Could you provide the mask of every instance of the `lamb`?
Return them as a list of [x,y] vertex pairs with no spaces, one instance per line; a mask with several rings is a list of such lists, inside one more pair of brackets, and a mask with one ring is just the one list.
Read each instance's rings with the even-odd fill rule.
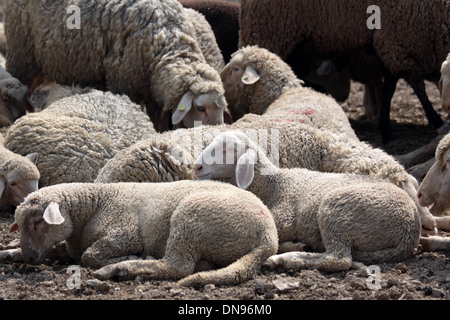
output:
[[[9,129],[5,138],[5,147],[13,152],[22,155],[36,152],[40,155],[37,164],[40,174],[39,185],[42,187],[65,182],[93,182],[101,167],[121,149],[125,148],[142,139],[148,139],[156,132],[147,114],[141,110],[140,106],[133,103],[128,97],[92,89],[53,85],[51,92],[57,92],[71,95],[57,100],[46,107],[43,111],[26,115],[16,121]],[[54,97],[59,95],[49,93],[49,97]]]
[[321,130],[302,123],[278,122],[253,114],[248,114],[241,119],[231,125],[207,126],[177,130],[155,135],[151,139],[140,141],[129,147],[118,152],[99,172],[95,182],[101,183],[118,182],[162,182],[194,179],[193,171],[194,161],[219,133],[231,130],[241,130],[247,134],[262,147],[267,149],[267,153],[273,162],[282,168],[304,168],[317,171],[325,172],[348,173],[371,176],[384,179],[405,190],[415,202],[420,215],[424,233],[434,234],[437,232],[435,219],[426,208],[419,206],[417,196],[417,182],[394,158],[380,149],[372,147],[366,143],[354,140],[346,140],[328,131]]
[[[179,284],[185,286],[212,284],[237,284],[252,278],[266,259],[277,251],[278,241],[275,224],[267,207],[253,194],[224,183],[209,181],[181,181],[172,183],[130,183],[108,184],[80,183],[62,184],[44,188],[28,196],[17,209],[11,231],[20,230],[20,245],[24,262],[40,265],[52,252],[52,247],[65,240],[67,254],[85,267],[100,268],[94,272],[95,276],[102,279],[118,278],[129,279],[141,275],[156,279],[180,280]],[[193,274],[199,261],[205,261],[222,268]],[[150,255],[158,260],[131,260],[108,264],[112,261],[125,259],[130,255]]]
[[5,126],[10,125],[17,119],[26,114],[26,110],[32,111],[31,107],[28,103],[28,89],[25,85],[15,78],[0,65],[0,94],[1,98],[0,103],[0,126]]
[[[40,74],[44,74],[47,79],[62,84],[106,89],[114,93],[127,95],[136,103],[143,101],[152,120],[159,131],[167,130],[171,126],[193,126],[193,121],[198,120],[206,124],[223,124],[223,114],[226,104],[222,82],[217,71],[207,64],[197,42],[193,25],[188,19],[186,13],[180,3],[175,0],[131,0],[115,2],[104,0],[61,0],[44,2],[36,0],[5,0],[4,8],[5,16],[5,30],[8,43],[7,70],[26,85],[31,87]],[[79,8],[79,15],[67,11],[73,5]],[[75,18],[80,24],[80,29],[70,24]]]
[[234,120],[239,120],[244,114],[252,113],[280,121],[296,121],[310,124],[320,129],[326,129],[338,134],[344,135],[350,139],[358,139],[350,124],[347,116],[338,103],[333,99],[323,94],[301,86],[301,80],[297,78],[291,68],[279,57],[265,49],[254,46],[247,46],[234,53],[231,60],[222,71],[221,75],[224,85],[226,98],[229,104],[229,109]]
[[[436,216],[435,218],[438,228],[445,230],[450,230],[450,217],[446,213],[450,210],[448,178],[448,168],[450,164],[450,134],[446,134],[440,141],[436,150],[435,162],[426,175],[419,187],[418,194],[419,204],[425,207],[429,207],[429,211]],[[426,249],[431,251],[442,250],[450,250],[450,239],[437,236],[424,238],[421,242],[422,246]]]
[[227,179],[239,188],[246,189],[258,196],[267,206],[274,217],[278,232],[279,241],[301,242],[311,247],[314,252],[290,252],[270,257],[264,264],[273,269],[280,267],[290,269],[314,268],[331,272],[349,270],[354,262],[370,264],[401,260],[411,256],[419,242],[420,232],[420,218],[415,204],[405,191],[390,183],[364,176],[317,172],[304,169],[279,169],[264,155],[264,151],[243,133],[236,131],[223,133],[215,138],[195,162],[194,172],[198,179]]
[[40,176],[38,169],[35,164],[38,157],[38,153],[31,153],[24,156],[14,153],[4,147],[3,137],[0,135],[1,139],[0,146],[0,209],[5,210],[9,210],[14,208],[20,204],[28,194],[38,190],[38,183]]
[[433,107],[426,94],[424,82],[424,78],[434,82],[438,81],[440,64],[445,58],[450,50],[448,27],[448,17],[450,13],[450,2],[446,0],[434,0],[427,2],[397,1],[394,6],[390,0],[377,1],[376,5],[380,10],[382,28],[376,29],[367,27],[367,21],[370,17],[367,13],[369,6],[373,4],[369,1],[339,1],[331,2],[324,0],[314,2],[306,1],[273,1],[243,0],[241,4],[240,34],[239,47],[250,45],[259,45],[278,55],[284,60],[288,61],[289,56],[294,50],[303,54],[294,58],[303,61],[311,57],[327,59],[343,54],[350,54],[354,50],[362,49],[380,59],[383,65],[383,104],[378,125],[385,143],[394,138],[389,123],[390,102],[395,91],[396,83],[400,77],[404,78],[415,91],[426,113],[430,125],[436,129],[444,125],[443,121]]

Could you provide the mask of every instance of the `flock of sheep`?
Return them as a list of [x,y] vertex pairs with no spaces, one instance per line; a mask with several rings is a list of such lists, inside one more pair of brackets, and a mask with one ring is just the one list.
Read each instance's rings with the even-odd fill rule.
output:
[[[396,158],[359,140],[333,94],[351,78],[365,83],[368,105],[378,115],[380,130],[386,141],[393,137],[388,125],[390,100],[398,78],[403,77],[413,87],[429,116],[430,124],[441,130],[444,122],[435,116],[424,90],[423,79],[438,80],[444,110],[450,110],[449,0],[434,0],[421,9],[422,2],[402,1],[378,1],[384,18],[381,30],[371,30],[366,27],[368,1],[351,0],[331,2],[248,0],[237,2],[214,0],[2,0],[7,48],[6,67],[0,71],[0,114],[3,124],[9,126],[0,149],[0,209],[15,209],[15,220],[10,230],[20,232],[20,248],[0,251],[0,261],[19,260],[35,265],[67,256],[87,267],[95,268],[98,279],[129,279],[141,275],[157,279],[179,280],[180,285],[235,284],[251,279],[260,269],[295,269],[314,268],[331,272],[391,261],[400,261],[412,255],[420,242],[426,250],[450,250],[448,239],[436,235],[438,228],[450,230],[450,220],[443,216],[450,207],[450,136],[445,136],[437,147],[435,163],[419,187],[417,181]],[[67,10],[74,3],[79,9],[80,28],[69,28],[67,22],[74,13]],[[418,14],[417,25],[403,26],[402,14]],[[307,87],[304,82],[324,88],[331,96]],[[345,69],[335,68],[345,60]],[[330,82],[330,76],[345,80]]]

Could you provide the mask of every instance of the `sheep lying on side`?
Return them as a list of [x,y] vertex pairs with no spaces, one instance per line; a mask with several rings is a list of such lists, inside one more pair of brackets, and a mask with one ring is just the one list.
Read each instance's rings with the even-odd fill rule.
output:
[[10,125],[17,119],[26,114],[27,109],[32,111],[27,101],[28,95],[28,88],[15,78],[2,67],[0,65],[0,126]]
[[448,27],[448,18],[450,14],[449,0],[433,0],[429,2],[380,0],[375,3],[380,11],[381,29],[365,27],[372,17],[366,12],[373,3],[359,0],[333,1],[321,0],[312,2],[305,0],[280,0],[274,1],[242,0],[241,5],[239,46],[258,45],[278,54],[281,58],[287,60],[294,51],[302,54],[293,58],[307,62],[311,57],[328,59],[340,54],[350,54],[356,50],[363,48],[369,53],[380,60],[383,66],[383,103],[378,124],[385,142],[390,141],[393,137],[389,121],[389,115],[391,100],[396,88],[396,83],[400,77],[404,78],[414,90],[424,109],[429,122],[433,128],[437,129],[445,123],[434,109],[427,96],[424,79],[438,82],[440,64],[445,58],[450,50]]
[[261,146],[266,147],[272,161],[283,168],[304,168],[317,171],[367,175],[387,180],[406,191],[414,201],[420,214],[423,231],[432,234],[436,232],[436,224],[433,217],[426,208],[419,206],[417,198],[417,182],[394,158],[383,151],[358,140],[343,140],[338,136],[330,132],[317,129],[305,124],[273,121],[254,114],[249,114],[231,125],[211,126],[204,126],[187,129],[180,129],[155,135],[151,139],[140,141],[128,148],[122,150],[106,163],[97,176],[96,182],[154,182],[173,181],[194,178],[192,171],[194,160],[200,155],[202,150],[221,132],[232,130],[242,130]]
[[52,100],[56,97],[71,94],[52,103],[40,112],[26,115],[16,121],[9,129],[5,138],[5,147],[14,152],[23,155],[35,152],[39,153],[39,159],[37,165],[41,175],[40,182],[41,187],[64,182],[92,182],[108,159],[112,158],[118,151],[125,148],[142,139],[148,139],[156,132],[147,114],[142,111],[140,106],[135,104],[127,97],[91,89],[54,85],[47,97]]
[[[268,257],[276,253],[278,242],[275,223],[267,207],[254,195],[224,183],[208,181],[181,181],[172,183],[148,184],[143,183],[99,184],[71,183],[44,188],[30,195],[17,209],[11,231],[20,230],[20,245],[23,258],[27,263],[38,264],[45,261],[55,244],[65,241],[68,254],[86,267],[101,268],[93,274],[102,279],[116,278],[127,279],[142,275],[157,279],[181,279],[180,284],[186,286],[201,284],[236,284],[250,279]],[[130,260],[104,266],[113,259],[126,257],[130,255],[150,255],[159,260]],[[193,274],[197,263],[202,260],[222,268]]]
[[[434,155],[437,146],[439,142],[450,130],[450,125],[447,124],[439,129],[439,135],[427,144],[406,154],[398,156],[397,157],[401,163],[407,167],[410,167],[410,172],[418,179],[422,179],[430,169],[434,163],[434,158],[428,159]],[[441,77],[439,83],[439,88],[441,95],[441,101],[442,109],[450,115],[450,52],[446,60],[442,63],[441,70]],[[417,165],[411,167],[412,163]]]
[[262,115],[271,119],[281,121],[295,121],[310,124],[320,129],[326,129],[338,134],[342,134],[351,139],[358,139],[350,124],[347,116],[338,103],[332,98],[308,88],[301,87],[301,82],[287,64],[277,56],[265,49],[254,46],[248,46],[239,50],[233,54],[232,59],[222,71],[221,75],[224,85],[226,98],[229,104],[229,108],[234,120],[241,118],[244,114],[251,113]]
[[0,209],[6,210],[15,207],[21,203],[28,194],[37,190],[40,174],[35,164],[37,160],[38,154],[36,153],[31,153],[24,156],[14,153],[4,147],[3,137],[0,134]]
[[[48,1],[44,6],[41,0],[4,0],[5,29],[8,42],[7,69],[16,77],[29,87],[42,72],[48,80],[68,85],[74,84],[108,90],[114,93],[127,95],[136,103],[143,101],[151,118],[160,131],[165,129],[170,124],[191,127],[195,119],[207,124],[223,124],[223,113],[226,106],[222,82],[218,73],[214,68],[207,64],[197,41],[193,24],[189,21],[182,5],[177,0],[134,0],[115,2],[104,0],[66,0]],[[72,4],[79,8],[80,29],[72,25],[74,14],[69,9]]]
[[274,217],[278,232],[279,241],[301,242],[311,247],[314,252],[291,252],[273,256],[264,264],[271,268],[281,267],[291,269],[315,268],[326,271],[337,271],[348,270],[355,261],[368,264],[402,260],[410,256],[418,244],[420,235],[420,219],[415,205],[406,192],[388,182],[359,175],[350,175],[318,172],[305,169],[279,169],[264,155],[264,151],[243,133],[238,131],[224,133],[216,137],[196,161],[194,169],[196,177],[200,179],[229,179],[231,183],[243,189],[247,189],[260,198],[267,206]]
[[[450,134],[448,134],[440,141],[436,151],[435,162],[420,185],[418,191],[419,204],[425,207],[429,207],[429,211],[436,216],[435,218],[438,228],[445,230],[450,230],[450,217],[443,214],[450,212],[450,190],[449,186],[450,152]],[[450,250],[450,238],[445,238],[437,236],[428,237],[421,240],[422,245],[427,249],[432,251],[441,250]]]

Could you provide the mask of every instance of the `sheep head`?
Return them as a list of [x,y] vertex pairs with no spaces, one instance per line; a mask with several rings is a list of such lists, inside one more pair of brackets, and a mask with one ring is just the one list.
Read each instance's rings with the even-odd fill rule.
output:
[[0,125],[10,125],[17,119],[26,114],[27,107],[31,111],[33,111],[31,106],[28,101],[28,88],[24,85],[18,80],[13,78],[8,78],[0,80]]
[[[17,206],[22,202],[27,195],[37,190],[40,176],[37,168],[35,165],[38,157],[37,153],[31,153],[24,157],[16,155],[7,163],[2,174],[0,174],[0,209],[6,209]],[[12,152],[6,152],[11,156]]]
[[257,158],[257,151],[245,134],[237,131],[226,132],[219,135],[213,140],[209,146],[205,148],[203,152],[195,162],[194,171],[196,178],[201,179],[229,179],[235,185],[243,189],[247,189],[252,183],[255,175],[254,170]]
[[271,103],[277,99],[282,93],[285,88],[297,87],[304,83],[297,78],[292,70],[280,57],[265,49],[254,46],[249,46],[241,49],[234,53],[230,61],[221,72],[221,76],[225,91],[225,97],[229,105],[233,120],[237,120],[247,113],[263,114]]
[[442,108],[446,113],[450,115],[450,53],[446,61],[443,62],[441,69],[441,77],[439,83],[439,87],[441,95],[441,100]]
[[450,135],[446,135],[441,141],[436,151],[436,159],[435,164],[431,167],[418,189],[417,195],[420,205],[424,207],[429,207],[429,211],[434,215],[439,216],[450,210]]
[[40,199],[38,194],[32,193],[17,209],[15,215],[15,220],[10,228],[10,232],[20,231],[20,245],[24,261],[31,264],[39,264],[44,262],[53,247],[60,242],[68,238],[72,231],[72,225],[70,219],[65,219],[63,210],[58,202]]

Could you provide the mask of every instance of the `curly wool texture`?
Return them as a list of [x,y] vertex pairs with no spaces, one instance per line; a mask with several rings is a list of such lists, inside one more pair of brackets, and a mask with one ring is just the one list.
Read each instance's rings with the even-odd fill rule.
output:
[[[251,67],[258,73],[259,78],[254,84],[245,84],[242,80],[235,84],[235,91],[230,93],[226,92],[227,99],[231,96],[229,100],[229,108],[233,116],[239,117],[244,114],[251,113],[262,115],[266,118],[276,121],[296,122],[307,123],[314,127],[327,130],[345,136],[349,139],[358,139],[350,124],[347,116],[340,105],[332,98],[324,94],[317,92],[312,89],[302,87],[302,82],[281,58],[268,50],[255,46],[247,46],[234,53],[230,62],[221,73],[224,83],[231,77],[230,73],[235,66],[244,69]],[[226,86],[226,91],[234,89]]]
[[321,0],[312,2],[303,0],[297,1],[241,0],[241,14],[240,47],[247,45],[259,45],[279,55],[285,60],[298,45],[311,56],[319,57],[354,49],[369,45],[373,47],[385,66],[393,75],[409,70],[419,71],[424,75],[435,73],[449,52],[450,36],[449,27],[450,1],[446,0],[416,1],[402,0],[394,2],[387,0],[377,1],[376,5],[380,8],[382,28],[373,30],[366,27],[366,23],[370,15],[366,13],[368,6],[375,4],[367,0],[342,1],[333,1]]
[[40,185],[45,186],[66,182],[92,182],[108,159],[112,158],[118,151],[123,149],[142,139],[148,139],[156,132],[148,116],[126,96],[115,95],[109,92],[103,92],[92,89],[89,93],[77,94],[58,100],[42,111],[24,116],[15,122],[8,131],[5,140],[5,146],[13,152],[24,155],[34,152],[39,153],[39,160],[37,166],[41,174]]
[[[207,64],[197,43],[193,24],[188,20],[181,4],[174,0],[124,0],[116,1],[98,0],[93,2],[89,0],[47,0],[43,1],[33,0],[7,0],[4,5],[5,17],[5,28],[9,46],[7,61],[7,69],[29,86],[42,71],[48,79],[63,84],[77,84],[87,87],[105,88],[115,93],[126,94],[135,102],[144,101],[148,109],[155,112],[174,110],[183,94],[190,90],[197,95],[210,92],[216,94],[217,105],[224,109],[226,105],[222,84],[217,71]],[[66,9],[71,5],[76,5],[80,8],[81,29],[70,29],[66,25],[71,16]]]
[[[251,279],[266,259],[277,252],[278,242],[275,223],[267,207],[255,196],[249,192],[238,189],[228,184],[210,181],[178,181],[180,182],[151,184],[140,183],[102,184],[76,183],[64,184],[44,188],[30,195],[16,211],[16,222],[21,232],[21,245],[24,258],[30,260],[38,249],[44,252],[48,244],[53,245],[65,240],[68,254],[87,267],[98,268],[110,263],[111,259],[137,255],[145,257],[149,255],[159,260],[124,261],[128,277],[144,275],[157,279],[181,280],[180,285],[209,284],[235,284]],[[27,232],[37,219],[41,220],[45,209],[52,203],[56,203],[64,221],[59,224],[48,225],[45,244],[33,235],[41,231]],[[193,274],[196,263],[202,259],[216,265],[221,269]],[[116,266],[112,264],[96,271],[95,275],[108,278],[118,275],[110,271]]]

